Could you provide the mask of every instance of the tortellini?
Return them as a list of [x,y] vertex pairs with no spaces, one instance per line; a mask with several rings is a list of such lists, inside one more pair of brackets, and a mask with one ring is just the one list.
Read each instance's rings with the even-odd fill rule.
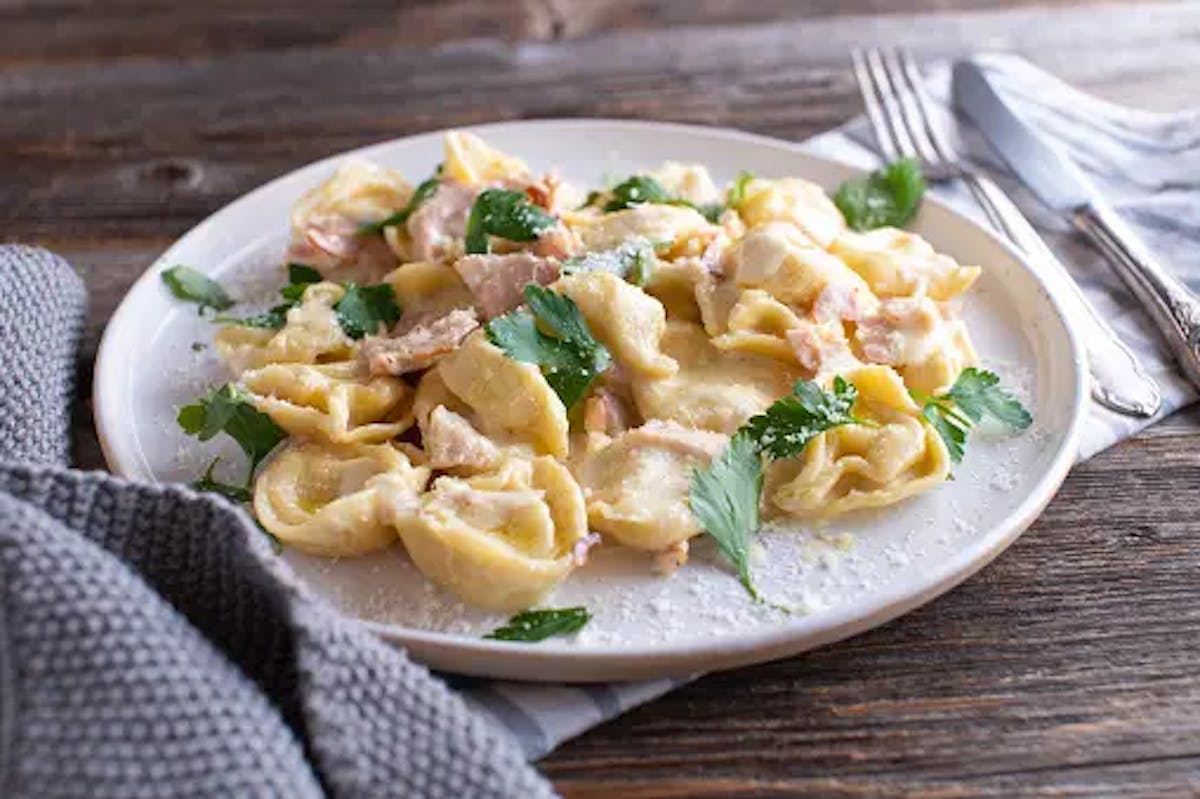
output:
[[417,507],[407,512],[400,510],[394,521],[408,554],[427,577],[477,606],[500,611],[516,611],[537,603],[568,575],[576,563],[576,546],[587,536],[587,518],[582,493],[566,468],[553,458],[544,456],[531,460],[509,459],[494,472],[466,478],[443,476],[436,479]]
[[697,211],[688,207],[663,204],[643,204],[629,208],[599,215],[582,213],[565,215],[568,226],[578,234],[583,245],[587,250],[600,251],[616,249],[628,240],[639,238],[652,242],[656,247],[667,247],[701,233],[711,233],[716,229]]
[[725,435],[686,428],[674,423],[653,422],[628,431],[580,459],[576,467],[576,475],[586,494],[588,520],[594,529],[626,546],[654,552],[663,551],[698,534],[700,529],[689,505],[689,490],[692,470],[706,466],[725,446],[728,439]]
[[769,356],[790,363],[797,363],[796,351],[788,339],[789,332],[802,326],[802,322],[790,308],[762,290],[752,289],[741,292],[735,305],[729,311],[725,326],[726,332],[712,339],[713,345],[721,349]]
[[659,343],[665,329],[665,313],[662,305],[637,287],[610,273],[597,271],[565,276],[554,285],[557,289],[576,303],[593,333],[612,353],[620,364],[636,373],[657,377],[672,375],[677,369],[677,363],[661,352]]
[[[358,161],[348,162],[294,205],[287,260],[315,267],[327,280],[307,286],[278,331],[246,324],[221,328],[215,346],[235,378],[236,392],[288,434],[255,478],[252,502],[260,523],[289,547],[331,557],[362,555],[400,544],[422,574],[474,606],[510,613],[544,602],[599,541],[631,548],[668,570],[686,560],[689,539],[704,532],[692,506],[693,479],[739,435],[765,448],[760,511],[784,519],[816,519],[893,504],[941,484],[949,475],[951,454],[917,402],[946,391],[978,359],[960,312],[961,297],[981,272],[940,254],[916,234],[889,228],[854,233],[820,186],[798,178],[747,178],[719,187],[702,165],[672,162],[585,199],[551,171],[537,178],[524,162],[463,131],[445,138],[444,160],[405,219],[372,226],[408,206],[415,189],[395,170]],[[856,386],[855,421],[820,432],[791,458],[774,459],[768,440],[790,432],[744,425],[806,380],[829,391],[840,377]],[[360,307],[336,309],[351,281],[383,291],[362,293]],[[368,320],[369,334],[354,340],[341,327],[358,315]],[[489,210],[477,200],[485,189],[509,189],[502,202]],[[372,308],[389,287],[401,317]],[[486,253],[467,231],[487,215]],[[800,411],[785,404],[771,413],[774,421]],[[667,197],[646,190],[646,177],[658,181]]]
[[842,259],[848,266],[862,276],[875,294],[882,298],[923,294],[939,301],[949,300],[965,292],[979,276],[981,270],[977,267],[960,265],[951,257],[935,252],[931,245],[916,234],[893,228],[881,228],[864,233],[844,232],[830,245],[830,252]]
[[397,503],[414,505],[429,479],[429,468],[413,466],[402,452],[390,444],[362,445],[334,445],[312,441],[290,443],[270,461],[255,481],[253,505],[259,523],[282,542],[311,554],[330,556],[357,556],[385,548],[397,540],[389,509]]
[[728,260],[733,266],[735,282],[742,287],[763,289],[779,300],[805,312],[812,311],[822,316],[853,319],[875,303],[868,284],[839,258],[812,244],[794,225],[776,222],[752,229],[729,251]]
[[825,248],[845,229],[845,222],[840,212],[819,185],[796,178],[750,180],[745,187],[737,210],[747,225],[752,227],[773,222],[786,222],[795,226],[818,247]]
[[662,339],[662,350],[679,364],[678,372],[668,377],[635,381],[632,388],[635,403],[643,418],[674,421],[686,427],[730,435],[751,416],[760,412],[789,391],[798,374],[776,360],[751,354],[724,351],[715,346],[700,326],[682,322],[670,322]]
[[356,361],[324,365],[292,364],[272,364],[242,375],[242,382],[252,397],[257,408],[268,415],[292,437],[319,437],[333,443],[369,443],[387,441],[405,431],[413,422],[412,404],[413,390],[402,380],[391,377],[366,375]]
[[472,410],[478,421],[481,431],[490,437],[528,444],[538,453],[564,457],[568,450],[568,426],[566,408],[535,365],[514,360],[490,342],[481,330],[469,337],[459,349],[442,359],[437,366],[438,373],[447,388]]
[[272,363],[311,363],[349,359],[354,343],[344,332],[333,308],[345,293],[342,287],[329,281],[308,286],[301,303],[287,312],[284,327],[277,331],[235,325],[223,328],[214,336],[214,346],[234,375]]
[[814,438],[798,458],[775,462],[770,468],[767,492],[774,507],[796,517],[830,516],[853,510],[889,505],[943,483],[949,474],[950,458],[945,445],[933,427],[923,422],[920,411],[897,372],[886,366],[866,366],[846,376],[860,392],[853,412],[869,424],[850,424],[831,429]]
[[517,158],[498,151],[473,134],[465,132],[450,132],[445,139],[443,172],[447,178],[471,186],[477,186],[505,180],[522,180],[528,177],[529,171],[524,162]]

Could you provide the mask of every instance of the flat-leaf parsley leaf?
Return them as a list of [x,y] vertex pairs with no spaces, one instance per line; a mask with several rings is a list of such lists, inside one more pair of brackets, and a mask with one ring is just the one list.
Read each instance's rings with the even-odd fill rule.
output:
[[286,433],[268,416],[255,408],[249,396],[232,384],[227,384],[209,391],[194,403],[181,408],[176,419],[187,434],[195,436],[202,441],[207,441],[221,431],[233,438],[249,459],[251,476],[261,460],[274,449],[276,445],[286,437]]
[[840,425],[858,422],[851,411],[857,398],[857,389],[839,376],[834,379],[833,392],[826,392],[813,381],[797,381],[793,388],[793,393],[775,402],[764,412],[749,419],[743,427],[761,450],[773,458],[784,458],[798,456],[810,440],[824,431]]
[[544,609],[526,610],[511,617],[506,624],[489,633],[483,637],[490,639],[520,642],[537,642],[553,636],[569,635],[583,628],[591,618],[589,611],[584,606],[559,609]]
[[341,326],[346,335],[353,339],[360,339],[367,335],[376,335],[381,324],[389,327],[399,319],[400,313],[392,286],[386,283],[369,286],[359,286],[353,283],[346,283],[344,296],[334,305],[334,310]]
[[1001,386],[999,377],[992,372],[971,367],[963,370],[950,389],[940,396],[917,396],[923,403],[922,414],[944,440],[953,462],[960,462],[964,454],[966,440],[971,428],[989,417],[1013,430],[1024,430],[1032,424],[1032,415],[1014,396]]
[[174,296],[180,299],[197,303],[201,312],[207,307],[217,311],[226,310],[235,303],[218,283],[199,272],[187,266],[174,266],[165,270],[161,274],[164,282]]
[[925,182],[918,162],[911,158],[902,158],[863,178],[854,179],[843,182],[834,196],[834,201],[851,228],[857,231],[863,231],[885,226],[902,227],[915,216],[920,206],[925,188]]
[[577,305],[570,298],[532,283],[525,286],[524,294],[529,310],[519,309],[492,320],[486,325],[486,333],[490,341],[515,360],[538,365],[550,385],[568,410],[585,396],[595,378],[611,364],[611,356],[607,348],[594,337]]
[[726,450],[706,468],[693,472],[690,494],[690,505],[701,526],[733,564],[743,585],[755,600],[763,601],[752,582],[748,556],[751,539],[759,527],[759,511],[763,478],[763,457],[780,458],[797,456],[812,438],[839,425],[863,423],[851,414],[857,393],[854,386],[837,376],[830,393],[812,381],[796,381],[792,394],[774,402],[766,411],[747,421],[732,437]]
[[362,225],[358,230],[358,235],[368,235],[382,232],[386,227],[404,225],[410,216],[435,193],[439,185],[442,166],[438,165],[434,175],[417,185],[405,206],[401,209],[385,218],[375,222]]
[[465,249],[468,254],[480,254],[490,252],[490,236],[496,236],[513,241],[523,242],[535,240],[540,232],[554,225],[556,218],[530,201],[527,195],[519,191],[492,188],[484,190],[475,198],[468,221],[465,238]]
[[731,561],[743,586],[757,600],[762,599],[753,584],[749,564],[750,543],[759,526],[759,508],[763,477],[762,457],[756,444],[746,432],[740,431],[732,437],[726,450],[706,468],[694,472],[691,479],[690,506],[704,531],[713,538],[721,552]]

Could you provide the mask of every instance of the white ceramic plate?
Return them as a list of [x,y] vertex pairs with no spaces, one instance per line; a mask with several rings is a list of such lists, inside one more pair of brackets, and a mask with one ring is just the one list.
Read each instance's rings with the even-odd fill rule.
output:
[[[645,555],[605,546],[546,603],[551,606],[586,605],[595,618],[579,636],[531,645],[481,640],[503,617],[471,610],[424,580],[399,549],[361,559],[333,561],[287,552],[284,556],[314,590],[435,668],[477,675],[545,681],[616,680],[682,674],[771,660],[843,638],[890,620],[946,591],[988,563],[1027,528],[1057,490],[1074,458],[1086,401],[1084,355],[1057,303],[1033,271],[989,234],[937,203],[927,201],[913,227],[939,250],[985,269],[964,310],[984,365],[1000,373],[1035,413],[1035,426],[1018,437],[976,434],[952,482],[900,506],[838,520],[827,528],[764,532],[754,572],[765,595],[806,609],[792,616],[752,603],[707,542],[699,542],[688,565],[668,580],[651,575]],[[290,203],[330,174],[345,154],[293,171],[220,210],[175,243],[131,289],[109,324],[96,362],[94,407],[101,442],[112,471],[133,478],[162,481],[193,481],[214,454],[225,453],[230,466],[243,464],[230,442],[199,443],[184,436],[175,423],[176,409],[225,377],[211,347],[196,352],[193,342],[209,343],[214,329],[191,306],[170,298],[157,273],[168,264],[187,264],[220,279],[237,297],[268,303],[283,281],[281,269]],[[721,183],[745,168],[764,176],[800,175],[831,189],[855,170],[801,153],[787,142],[726,130],[637,122],[574,120],[505,123],[473,129],[496,146],[525,158],[536,171],[558,165],[568,179],[593,184],[670,160],[707,164]],[[441,159],[441,133],[431,133],[364,148],[353,153],[402,170],[415,183]]]

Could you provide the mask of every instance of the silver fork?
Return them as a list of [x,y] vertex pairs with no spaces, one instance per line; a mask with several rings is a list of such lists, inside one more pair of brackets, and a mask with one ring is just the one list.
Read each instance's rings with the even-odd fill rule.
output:
[[1157,384],[1142,368],[1134,355],[1102,317],[1018,208],[988,176],[971,168],[961,159],[933,122],[931,104],[911,53],[903,49],[886,50],[876,49],[852,51],[854,72],[879,149],[889,161],[907,156],[920,160],[926,179],[935,183],[962,180],[984,212],[995,231],[1022,251],[1045,279],[1061,290],[1057,292],[1074,319],[1084,325],[1083,333],[1092,377],[1092,396],[1100,405],[1122,414],[1143,418],[1151,416],[1160,408],[1161,395]]

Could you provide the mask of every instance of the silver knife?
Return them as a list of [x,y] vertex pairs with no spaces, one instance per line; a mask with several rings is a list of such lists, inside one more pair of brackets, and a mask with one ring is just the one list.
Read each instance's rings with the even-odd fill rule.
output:
[[1065,215],[1101,251],[1155,323],[1188,380],[1200,387],[1200,299],[1158,265],[1138,238],[1096,192],[1081,172],[1012,112],[992,86],[986,72],[972,61],[957,62],[953,72],[953,95],[956,106],[966,113],[1018,176],[1047,206]]

